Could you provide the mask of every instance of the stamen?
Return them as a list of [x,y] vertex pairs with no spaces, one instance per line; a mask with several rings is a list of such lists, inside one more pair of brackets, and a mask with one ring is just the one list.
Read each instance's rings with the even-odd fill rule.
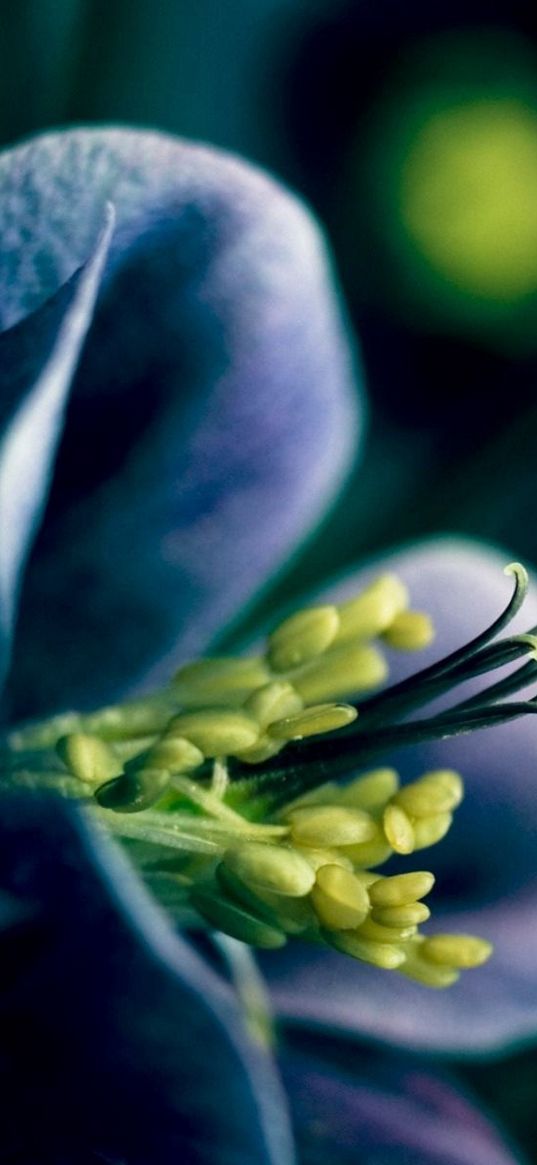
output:
[[348,846],[369,840],[375,836],[376,828],[372,819],[365,812],[344,806],[334,805],[323,805],[295,809],[285,816],[290,825],[292,840],[300,845],[323,845]]
[[341,952],[359,960],[387,970],[395,970],[405,963],[406,955],[403,947],[394,944],[374,942],[360,937],[352,932],[343,930],[338,932],[325,931],[327,942]]
[[270,681],[270,672],[262,657],[232,658],[220,657],[201,660],[184,666],[177,672],[172,681],[172,689],[177,703],[187,710],[208,707],[241,705],[253,691]]
[[478,967],[488,960],[492,952],[492,945],[484,939],[466,935],[458,935],[441,934],[425,938],[421,948],[422,957],[428,961],[436,965],[465,969]]
[[387,630],[396,618],[407,608],[409,599],[407,588],[396,575],[386,574],[377,579],[356,597],[339,605],[340,626],[336,638],[336,642],[343,642],[349,640],[367,640],[375,638]]
[[176,732],[178,737],[184,737],[198,748],[203,756],[213,758],[223,755],[231,755],[255,745],[259,735],[259,727],[253,718],[242,712],[234,711],[206,709],[194,712],[181,713],[170,722],[170,730]]
[[276,949],[286,944],[286,936],[281,930],[252,913],[245,907],[234,901],[225,899],[219,889],[213,890],[203,887],[196,887],[191,896],[192,903],[200,914],[215,928],[252,946],[267,949]]
[[417,901],[402,905],[373,910],[371,916],[374,921],[386,927],[394,927],[417,926],[428,919],[431,913],[430,909],[423,903]]
[[420,818],[425,818],[439,814],[448,813],[460,804],[463,796],[463,790],[461,778],[458,774],[450,770],[439,770],[424,775],[420,780],[404,786],[394,797],[394,802],[402,808],[409,815]]
[[92,784],[101,784],[121,772],[122,764],[112,748],[97,736],[80,733],[75,733],[61,737],[56,746],[56,750],[59,756],[71,773],[82,781]]
[[412,821],[402,808],[394,804],[389,804],[383,813],[383,825],[386,838],[394,851],[404,855],[412,853],[415,847],[415,836]]
[[381,652],[375,647],[358,643],[346,643],[335,647],[319,658],[292,673],[292,681],[295,688],[305,702],[310,703],[338,699],[351,693],[359,693],[376,687],[387,678],[387,664]]
[[301,740],[306,737],[328,733],[352,723],[357,717],[357,710],[350,705],[338,704],[321,704],[311,706],[306,709],[287,716],[268,725],[268,736],[281,741]]
[[340,799],[342,803],[369,811],[373,811],[379,809],[385,805],[388,799],[397,793],[399,786],[399,778],[397,772],[390,768],[379,768],[369,773],[363,774],[340,789]]
[[366,919],[370,906],[367,890],[361,881],[352,873],[338,865],[325,865],[319,869],[311,897],[315,912],[321,926],[329,930],[354,930]]
[[233,847],[224,854],[224,865],[252,889],[270,890],[274,893],[292,897],[302,897],[309,893],[315,881],[315,875],[309,863],[294,848],[250,842]]
[[384,641],[395,650],[411,651],[420,650],[428,646],[434,638],[434,629],[430,618],[426,613],[415,611],[404,611],[397,616],[383,634]]
[[433,874],[426,871],[417,871],[409,873],[397,875],[377,880],[370,887],[369,891],[372,904],[376,907],[395,907],[409,904],[426,896],[434,885],[435,880]]
[[[479,966],[490,956],[490,943],[470,935],[421,935],[418,929],[431,915],[422,900],[435,883],[433,873],[419,870],[383,878],[378,867],[394,854],[407,855],[436,843],[447,833],[463,794],[461,777],[450,769],[433,770],[402,786],[394,768],[365,769],[370,758],[391,747],[461,734],[537,712],[537,699],[505,701],[537,676],[537,636],[532,632],[492,642],[521,606],[527,587],[526,571],[514,563],[514,593],[498,620],[470,643],[380,695],[363,697],[359,707],[334,701],[375,688],[385,677],[388,666],[376,640],[401,650],[416,650],[430,642],[433,630],[427,614],[409,609],[407,588],[393,575],[384,575],[350,602],[307,609],[284,620],[271,634],[265,655],[247,659],[210,659],[183,666],[166,692],[87,715],[69,714],[13,731],[5,740],[7,781],[51,788],[80,798],[94,818],[126,843],[148,884],[182,924],[195,920],[257,947],[278,948],[294,935],[327,945],[378,967],[395,970],[427,986],[442,987],[455,982],[461,969]],[[531,659],[511,675],[431,718],[401,720],[464,682],[529,655]],[[334,779],[356,766],[360,772],[343,787]]]
[[277,680],[272,681],[256,690],[244,703],[244,710],[255,719],[261,728],[265,728],[276,721],[293,715],[302,711],[304,705],[303,701],[290,681]]
[[270,635],[268,643],[268,663],[275,672],[285,672],[297,667],[324,653],[334,640],[340,627],[340,619],[336,606],[326,606],[301,611],[289,617]]

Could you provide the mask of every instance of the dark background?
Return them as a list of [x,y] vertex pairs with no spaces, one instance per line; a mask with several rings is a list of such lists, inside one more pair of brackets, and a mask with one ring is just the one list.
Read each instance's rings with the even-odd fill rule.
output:
[[[537,11],[534,3],[459,2],[428,4],[383,0],[302,3],[298,0],[134,0],[4,0],[0,5],[0,138],[5,145],[46,127],[76,122],[134,123],[216,143],[265,165],[311,201],[328,231],[354,328],[359,334],[372,411],[366,452],[335,511],[280,583],[279,598],[288,598],[314,580],[320,563],[330,561],[334,572],[373,550],[430,532],[459,531],[505,545],[509,557],[537,561],[534,481],[537,441]],[[459,1072],[536,1161],[535,1055],[527,1051],[500,1064],[458,1065]]]

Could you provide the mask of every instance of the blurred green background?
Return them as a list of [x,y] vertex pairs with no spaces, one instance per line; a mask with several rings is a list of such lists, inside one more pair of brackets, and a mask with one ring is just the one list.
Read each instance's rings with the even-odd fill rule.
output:
[[[279,599],[287,599],[308,585],[328,560],[334,570],[389,544],[438,531],[464,532],[505,545],[512,556],[537,562],[534,489],[537,440],[537,10],[534,3],[466,1],[431,5],[397,0],[310,0],[159,0],[4,0],[0,5],[0,136],[5,145],[46,127],[83,122],[134,123],[216,143],[268,167],[312,202],[329,235],[352,322],[359,335],[371,404],[370,429],[364,457],[333,514],[280,581]],[[528,1051],[501,1064],[459,1065],[459,1072],[537,1162],[536,1056]]]

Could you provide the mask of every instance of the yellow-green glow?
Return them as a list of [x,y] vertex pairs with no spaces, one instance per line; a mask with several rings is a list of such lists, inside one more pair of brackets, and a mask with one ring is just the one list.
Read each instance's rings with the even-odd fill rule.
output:
[[402,224],[427,263],[460,291],[497,304],[513,305],[537,290],[537,111],[515,98],[501,97],[457,103],[431,113],[417,131],[409,147],[400,174],[400,212]]

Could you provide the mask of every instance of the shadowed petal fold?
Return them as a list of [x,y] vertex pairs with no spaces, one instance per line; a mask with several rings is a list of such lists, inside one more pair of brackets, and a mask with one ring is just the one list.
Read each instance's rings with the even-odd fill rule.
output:
[[66,401],[80,354],[91,320],[113,227],[113,209],[108,207],[106,224],[89,259],[48,301],[17,325],[0,334],[0,686],[4,677],[16,605],[20,573],[44,506],[54,456],[64,419]]
[[57,287],[85,255],[103,199],[112,199],[117,209],[117,228],[98,309],[74,388],[45,523],[26,579],[11,688],[14,715],[34,714],[63,705],[91,705],[160,682],[175,664],[200,650],[278,568],[319,517],[339,485],[355,446],[357,414],[351,355],[320,234],[302,204],[259,171],[223,153],[154,133],[95,129],[47,135],[4,155],[0,161],[2,264],[0,271],[0,319],[13,324]]
[[180,1161],[201,1165],[292,1165],[293,1157],[283,1096],[270,1058],[250,1041],[230,993],[222,982],[172,930],[154,906],[114,845],[87,825],[81,814],[52,797],[26,793],[2,797],[0,877],[1,1009],[0,1072],[3,1101],[2,1152],[9,1158],[39,1160],[44,1150],[54,1159],[76,1160],[80,1154],[137,1165],[168,1165]]

